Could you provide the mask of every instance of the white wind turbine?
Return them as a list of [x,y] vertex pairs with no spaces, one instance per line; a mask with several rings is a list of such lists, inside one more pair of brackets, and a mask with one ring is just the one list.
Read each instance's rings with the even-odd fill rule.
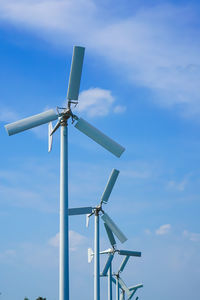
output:
[[73,54],[70,75],[68,87],[66,108],[61,108],[57,107],[57,113],[52,109],[41,113],[6,125],[5,127],[9,135],[13,135],[35,127],[59,119],[53,130],[52,128],[52,124],[49,125],[49,151],[51,150],[52,142],[52,135],[59,127],[61,128],[60,135],[60,261],[59,300],[69,300],[69,256],[68,233],[68,128],[68,120],[71,119],[73,124],[75,121],[75,128],[76,128],[113,154],[119,158],[124,151],[126,149],[114,141],[90,124],[83,119],[74,115],[71,109],[71,104],[78,104],[78,100],[79,92],[82,70],[85,48],[77,46],[75,46],[73,50]]
[[[100,202],[101,203],[94,208],[93,207],[93,211],[91,214],[87,215],[87,223],[86,225],[88,226],[90,216],[94,215],[95,217],[94,239],[94,254],[91,248],[88,249],[88,260],[90,263],[91,259],[89,257],[91,257],[91,255],[94,255],[94,298],[95,300],[99,300],[100,298],[100,250],[99,243],[100,245],[99,238],[99,214],[101,214],[101,217],[106,225],[112,233],[114,233],[116,237],[120,240],[121,243],[124,243],[127,239],[126,237],[114,222],[102,208],[103,204],[107,204],[108,201],[113,188],[117,178],[119,174],[119,170],[113,169],[101,198]],[[112,261],[112,256],[110,256],[110,261]]]
[[[108,276],[108,300],[112,300],[112,282],[113,280],[116,285],[116,300],[119,300],[119,288],[121,288],[124,294],[125,291],[129,297],[130,295],[130,290],[125,284],[122,279],[121,280],[120,274],[124,269],[130,257],[141,257],[141,252],[137,251],[123,250],[118,250],[116,247],[116,241],[114,236],[107,224],[104,224],[108,237],[109,240],[111,244],[112,248],[108,249],[99,253],[104,254],[108,254],[108,258],[103,270],[101,274],[101,276]],[[116,252],[118,255],[122,255],[125,256],[121,264],[117,273],[112,274],[112,261]],[[116,278],[115,280],[112,276],[113,274]]]

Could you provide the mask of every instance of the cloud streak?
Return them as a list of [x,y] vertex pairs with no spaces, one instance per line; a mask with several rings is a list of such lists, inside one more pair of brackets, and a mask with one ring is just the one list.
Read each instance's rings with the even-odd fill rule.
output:
[[28,28],[46,40],[63,47],[79,42],[98,55],[105,58],[114,71],[118,70],[126,76],[130,83],[150,89],[153,93],[153,98],[158,104],[169,108],[174,107],[185,117],[194,117],[200,115],[200,89],[199,85],[200,69],[199,38],[200,29],[199,28],[198,7],[188,6],[179,6],[167,4],[154,6],[146,8],[142,7],[133,8],[133,13],[127,17],[113,16],[106,12],[93,0],[59,1],[52,0],[24,1],[2,0],[0,6],[0,19],[6,22],[12,23],[19,27]]
[[189,232],[188,230],[184,230],[183,232],[183,236],[187,238],[191,241],[196,242],[200,242],[200,233]]
[[155,231],[156,235],[164,235],[168,234],[171,228],[171,225],[169,224],[165,224],[161,226]]
[[126,108],[125,106],[119,106],[121,105],[114,106],[115,100],[110,90],[102,89],[97,87],[95,88],[91,88],[87,90],[82,91],[79,96],[79,103],[75,111],[77,110],[78,112],[85,113],[87,116],[92,117],[98,116],[100,117],[108,115],[110,113],[121,113],[125,112]]
[[[70,251],[75,251],[79,249],[79,247],[83,246],[86,243],[87,239],[86,237],[80,234],[79,233],[72,230],[69,230],[69,247]],[[59,247],[60,234],[58,232],[57,234],[49,239],[49,245],[55,247]]]

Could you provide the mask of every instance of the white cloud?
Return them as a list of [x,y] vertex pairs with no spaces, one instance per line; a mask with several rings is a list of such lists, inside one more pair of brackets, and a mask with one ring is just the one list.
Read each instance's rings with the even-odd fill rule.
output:
[[164,235],[168,234],[171,228],[171,225],[169,224],[165,224],[161,226],[155,231],[156,235]]
[[151,235],[151,233],[150,229],[145,229],[144,232],[146,235]]
[[184,230],[183,232],[183,236],[187,238],[192,241],[197,242],[199,242],[200,240],[200,233],[195,233],[187,231],[189,230]]
[[[13,162],[11,157],[10,163],[11,167],[0,171],[0,201],[1,205],[5,204],[9,206],[29,208],[35,209],[41,211],[48,213],[57,212],[58,204],[55,200],[59,192],[59,178],[57,178],[58,169],[56,163],[51,159],[47,157],[47,159],[37,160],[39,159],[28,159],[24,161],[24,159],[19,161],[15,159],[15,168],[12,170]],[[40,182],[38,182],[38,175],[42,176]],[[51,183],[49,186],[49,181]],[[31,175],[31,180],[30,177],[30,173]]]
[[170,180],[168,183],[167,188],[172,189],[179,190],[177,191],[183,192],[188,184],[189,182],[189,178],[190,178],[192,174],[191,173],[187,175],[182,179],[184,180],[182,180],[178,182],[179,181]]
[[112,106],[115,100],[111,93],[111,91],[99,88],[91,88],[89,89],[81,92],[79,98],[79,103],[76,109],[80,112],[85,112],[88,116],[92,117],[97,116],[105,116],[109,114]]
[[123,113],[126,111],[126,106],[118,105],[114,107],[114,113],[118,114]]
[[185,190],[186,185],[188,181],[185,179],[184,180],[180,182],[176,182],[172,180],[168,182],[168,188],[173,189],[175,189],[181,192]]
[[7,262],[11,262],[14,257],[15,259],[16,253],[16,251],[12,249],[7,249],[7,250],[0,252],[0,261],[3,263]]
[[59,247],[59,233],[56,234],[56,235],[50,238],[48,242],[49,244],[50,245],[54,247]]
[[0,122],[5,122],[7,123],[15,121],[19,118],[19,115],[14,111],[8,108],[4,107],[0,107]]
[[[74,231],[70,230],[69,233],[69,243],[70,251],[75,251],[87,241],[87,238],[80,234]],[[49,239],[49,245],[50,245],[54,247],[59,247],[59,243],[60,235],[58,232],[57,234]]]
[[[66,46],[78,43],[85,45],[92,52],[105,57],[113,68],[121,71],[128,79],[136,84],[149,88],[154,92],[154,98],[159,104],[177,109],[185,116],[194,116],[200,114],[200,93],[199,78],[200,74],[199,33],[198,25],[199,19],[197,9],[191,6],[161,5],[156,5],[146,8],[142,6],[133,9],[133,14],[129,13],[129,17],[114,16],[104,11],[97,2],[90,0],[50,0],[26,1],[2,0],[0,4],[0,19],[18,26],[28,28],[34,31],[39,35],[57,45]],[[101,110],[102,114],[107,112]],[[98,112],[95,110],[92,114]]]

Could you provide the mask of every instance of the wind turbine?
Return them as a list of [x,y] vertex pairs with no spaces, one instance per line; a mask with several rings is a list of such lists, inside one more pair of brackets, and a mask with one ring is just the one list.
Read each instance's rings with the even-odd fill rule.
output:
[[[100,252],[100,254],[108,254],[108,258],[103,270],[101,274],[101,276],[108,276],[108,300],[112,300],[112,280],[116,285],[116,300],[119,300],[119,289],[120,287],[124,293],[125,291],[129,297],[130,295],[130,290],[125,284],[122,279],[121,280],[120,274],[124,269],[131,255],[132,256],[137,257],[141,257],[141,252],[136,251],[124,250],[117,250],[113,244],[113,249],[108,249],[104,251]],[[121,264],[117,273],[112,274],[112,261],[114,257],[115,253],[125,256]],[[112,278],[113,274],[116,278],[117,279]]]
[[124,151],[126,149],[120,145],[97,129],[86,121],[85,120],[74,115],[71,109],[71,105],[78,103],[79,92],[82,70],[85,49],[84,47],[74,46],[73,53],[67,96],[68,102],[66,108],[61,108],[57,107],[57,113],[52,109],[30,117],[5,125],[8,135],[12,135],[58,119],[58,121],[53,130],[50,123],[49,130],[49,151],[51,150],[52,142],[52,135],[59,127],[61,128],[60,135],[60,251],[59,298],[61,300],[69,300],[69,256],[68,233],[68,129],[67,131],[68,120],[71,119],[77,129],[92,139],[97,143],[119,158]]
[[[129,287],[130,295],[128,298],[128,300],[132,299],[132,298],[138,289],[143,287],[143,284],[139,284],[131,287]],[[137,296],[136,300],[139,298]]]
[[[119,174],[119,170],[113,169],[110,176],[100,201],[100,204],[93,208],[93,212],[87,216],[87,227],[88,225],[90,216],[94,215],[95,217],[94,239],[94,254],[93,252],[94,258],[94,300],[100,300],[100,263],[99,230],[99,215],[101,212],[102,216],[101,217],[106,224],[109,228],[116,236],[120,241],[122,243],[124,243],[127,239],[126,237],[109,216],[105,212],[102,208],[102,204],[107,204],[108,200],[113,188],[117,178]],[[88,251],[88,259],[92,251],[91,247]]]
[[[117,275],[116,280],[113,276],[112,279],[112,281],[115,283],[116,287],[116,300],[124,300],[125,298],[125,293],[127,294],[128,298],[127,298],[128,300],[132,299],[132,298],[138,289],[143,287],[143,284],[139,284],[128,288],[120,277],[119,274],[114,274],[115,276]],[[119,289],[121,289],[120,299],[119,297]],[[117,278],[118,276],[118,280]]]
[[113,248],[108,249],[104,251],[100,252],[100,254],[108,254],[108,258],[103,270],[101,274],[101,276],[108,276],[108,300],[112,300],[112,261],[114,257],[115,253],[125,256],[116,275],[116,299],[118,300],[119,298],[119,284],[123,290],[121,291],[125,291],[129,296],[129,291],[121,279],[119,275],[124,269],[128,261],[131,256],[137,257],[141,257],[141,252],[136,251],[124,250],[118,250],[116,247],[116,241],[112,231],[106,223],[104,223],[108,238],[112,247]]

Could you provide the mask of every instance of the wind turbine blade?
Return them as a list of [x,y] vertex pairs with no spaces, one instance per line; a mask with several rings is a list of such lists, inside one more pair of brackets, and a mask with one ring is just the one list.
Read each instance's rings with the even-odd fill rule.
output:
[[130,256],[141,257],[141,252],[136,251],[122,250],[118,250],[119,255],[125,255]]
[[60,126],[61,124],[60,119],[56,124],[54,128],[52,130],[50,134],[52,136]]
[[97,143],[106,149],[113,154],[119,158],[124,151],[126,149],[120,145],[110,138],[104,134],[96,128],[84,120],[85,119],[79,118],[75,126],[76,128],[92,139]]
[[85,49],[84,47],[76,46],[74,46],[73,51],[73,52],[70,75],[68,88],[67,99],[72,100],[78,100],[80,84],[82,71],[83,62]]
[[126,237],[122,232],[117,226],[111,218],[110,218],[105,212],[102,216],[103,221],[106,223],[111,230],[117,237],[121,242],[122,243],[124,243],[127,239]]
[[116,284],[116,280],[113,276],[111,279],[114,284]]
[[121,290],[120,296],[120,300],[124,300],[123,290],[122,292]]
[[90,214],[92,211],[92,207],[82,207],[78,208],[69,208],[68,211],[68,215],[75,215]]
[[113,169],[106,186],[102,196],[101,199],[101,204],[103,203],[107,203],[113,188],[119,174],[119,171],[115,169]]
[[58,116],[54,110],[52,109],[45,112],[35,115],[32,116],[15,122],[5,125],[5,127],[7,131],[9,136],[35,127],[49,122],[57,119],[58,117]]
[[114,255],[113,254],[109,254],[108,259],[102,273],[102,276],[106,276],[109,268],[111,264],[114,257]]
[[91,263],[92,260],[94,255],[92,248],[88,248],[88,263]]
[[119,268],[118,274],[119,273],[121,273],[124,269],[130,257],[131,256],[126,256],[123,260]]
[[116,246],[116,241],[113,234],[111,230],[105,222],[104,224],[105,228],[110,242],[113,248],[114,246],[115,244]]
[[89,223],[90,214],[87,214],[86,217],[86,226],[88,229]]
[[103,251],[100,252],[100,254],[106,254],[113,253],[113,249],[109,248],[110,249],[107,249]]
[[119,282],[119,283],[122,288],[126,293],[129,297],[130,293],[130,292],[128,288],[122,279],[120,277],[118,278]]
[[[117,284],[117,280],[113,277],[111,279],[114,284],[116,285]],[[119,282],[118,280],[118,282],[119,288],[123,289]]]
[[133,290],[132,293],[131,292],[128,298],[128,300],[129,300],[133,297],[136,292],[136,290]]
[[143,286],[143,284],[139,284],[134,286],[129,287],[129,291],[131,291],[135,290],[139,288],[142,288]]
[[53,129],[52,122],[49,122],[48,125],[48,151],[49,153],[52,149],[53,135],[52,137],[51,133]]

